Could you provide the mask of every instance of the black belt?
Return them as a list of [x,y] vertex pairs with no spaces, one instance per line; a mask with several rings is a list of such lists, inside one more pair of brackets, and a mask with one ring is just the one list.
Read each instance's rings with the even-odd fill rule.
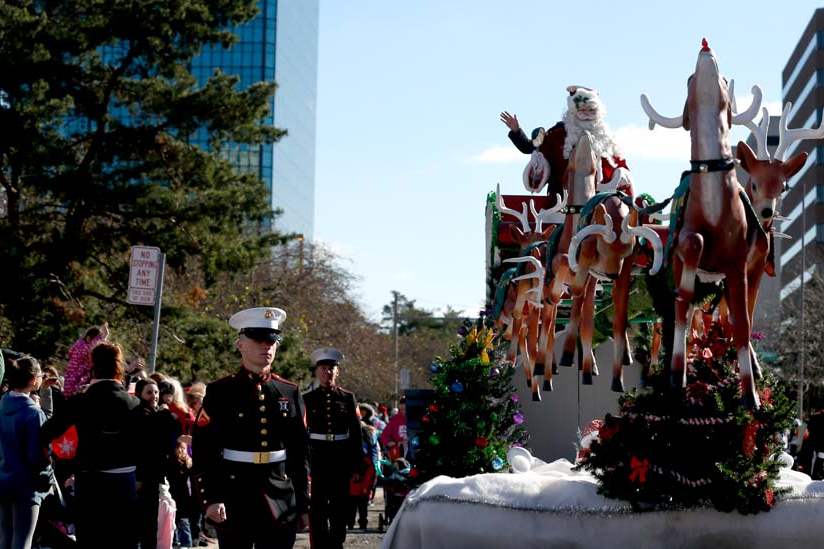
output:
[[688,173],[704,173],[722,171],[729,171],[735,167],[735,161],[732,159],[715,159],[711,160],[691,160],[691,169]]

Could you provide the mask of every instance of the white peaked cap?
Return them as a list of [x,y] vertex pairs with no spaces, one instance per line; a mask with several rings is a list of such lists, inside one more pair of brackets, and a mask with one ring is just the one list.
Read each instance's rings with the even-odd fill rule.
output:
[[344,358],[343,353],[336,349],[331,347],[324,347],[316,349],[312,353],[310,359],[313,366],[322,361],[333,361],[337,363],[341,362]]
[[257,328],[270,329],[280,331],[280,325],[286,318],[286,312],[282,309],[270,307],[256,307],[242,310],[232,315],[229,321],[229,325],[234,329],[238,331],[248,328]]

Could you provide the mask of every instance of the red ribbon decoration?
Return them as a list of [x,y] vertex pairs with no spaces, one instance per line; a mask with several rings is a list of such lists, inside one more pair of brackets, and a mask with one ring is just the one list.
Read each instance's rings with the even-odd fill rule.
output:
[[629,480],[633,482],[637,481],[641,484],[645,484],[650,464],[648,459],[640,460],[633,456],[631,459],[630,466],[632,471],[629,476]]

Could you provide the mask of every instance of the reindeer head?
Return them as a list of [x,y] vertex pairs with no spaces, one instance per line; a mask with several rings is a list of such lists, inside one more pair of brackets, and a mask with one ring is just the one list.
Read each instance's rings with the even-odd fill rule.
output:
[[688,78],[688,92],[683,114],[676,117],[664,117],[653,108],[645,94],[641,96],[642,107],[649,118],[649,128],[653,129],[656,123],[667,128],[683,128],[690,131],[693,144],[692,156],[694,160],[704,160],[729,157],[728,131],[733,124],[745,124],[756,116],[761,103],[761,90],[757,85],[752,88],[753,102],[745,112],[733,116],[731,94],[726,79],[720,74],[717,61],[706,40],[703,38],[694,73]]
[[749,177],[744,186],[755,210],[765,228],[769,228],[777,212],[776,205],[781,193],[788,189],[787,181],[805,165],[808,156],[807,152],[800,152],[784,162],[784,157],[789,146],[794,142],[806,139],[818,139],[824,137],[824,120],[818,129],[788,129],[787,124],[792,104],[788,102],[784,107],[779,124],[779,144],[773,159],[770,159],[766,146],[766,141],[769,123],[769,115],[766,108],[762,109],[762,117],[758,126],[751,122],[746,125],[755,136],[757,145],[757,156],[745,142],[739,142],[737,146],[737,155],[742,167]]
[[[542,209],[538,212],[531,198],[528,204],[523,202],[521,212],[506,207],[498,185],[497,189],[498,203],[498,210],[503,214],[511,215],[519,221],[520,227],[516,225],[510,225],[510,231],[513,238],[523,249],[535,242],[548,239],[549,235],[555,228],[555,224],[545,224],[550,222],[554,214],[558,212],[566,205],[567,195],[566,190],[563,197],[556,195],[556,204],[547,210]],[[534,230],[529,221],[530,211],[535,219],[535,225]]]

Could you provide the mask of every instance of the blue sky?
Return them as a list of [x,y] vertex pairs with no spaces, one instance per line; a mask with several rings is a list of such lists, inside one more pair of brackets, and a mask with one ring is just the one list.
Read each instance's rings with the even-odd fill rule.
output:
[[484,300],[484,197],[499,181],[505,194],[525,194],[520,176],[528,158],[512,148],[497,114],[504,109],[517,114],[524,129],[553,125],[565,110],[565,86],[575,84],[598,88],[608,109],[607,122],[615,132],[633,173],[636,192],[648,192],[661,200],[669,195],[690,158],[687,132],[657,128],[650,133],[638,97],[645,92],[659,112],[670,117],[680,114],[702,36],[706,36],[717,57],[722,73],[735,80],[739,106],[749,104],[747,96],[753,83],[761,86],[772,115],[780,114],[781,71],[818,4],[810,1],[754,2],[572,2],[418,1],[412,2],[322,0],[320,8],[315,239],[341,255],[344,266],[359,277],[357,292],[365,312],[374,317],[396,289],[429,310],[451,306],[474,315]]

